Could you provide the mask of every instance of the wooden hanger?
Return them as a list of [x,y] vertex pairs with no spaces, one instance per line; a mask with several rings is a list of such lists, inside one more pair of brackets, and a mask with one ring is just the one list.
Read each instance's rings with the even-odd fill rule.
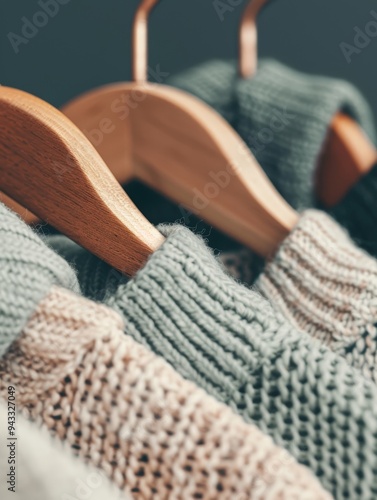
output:
[[38,98],[16,89],[0,87],[0,190],[16,201],[124,274],[131,276],[143,265],[150,254],[161,245],[164,238],[143,216],[131,202],[92,145],[70,120],[57,110]]
[[182,204],[212,224],[263,256],[271,255],[296,223],[299,217],[276,191],[247,147],[236,133],[216,112],[194,97],[171,87],[147,82],[147,23],[150,12],[159,0],[143,0],[136,14],[133,31],[133,82],[108,85],[84,94],[66,105],[62,110],[87,136],[120,183],[124,183],[134,178],[138,178],[176,202]]
[[144,0],[140,4],[135,17],[133,31],[133,82],[108,85],[87,93],[64,106],[63,111],[81,130],[85,131],[119,182],[124,183],[133,178],[137,178],[197,214],[211,224],[264,256],[272,254],[298,220],[298,216],[276,191],[253,156],[237,134],[215,111],[197,99],[184,92],[165,85],[147,82],[148,15],[159,0]]
[[[373,167],[377,160],[377,150],[357,122],[340,112],[333,119],[325,146],[317,168],[316,185],[317,197],[328,207],[333,206],[340,202],[355,183]],[[257,47],[257,19],[260,12],[268,3],[273,3],[269,0],[251,0],[246,7],[241,20],[239,35],[239,73],[242,78],[252,78],[257,69],[258,54]]]

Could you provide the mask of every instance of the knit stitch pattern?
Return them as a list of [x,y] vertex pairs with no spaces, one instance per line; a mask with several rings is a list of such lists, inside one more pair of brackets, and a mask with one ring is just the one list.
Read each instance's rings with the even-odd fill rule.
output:
[[233,62],[214,60],[185,71],[170,78],[169,83],[195,95],[217,110],[223,117],[229,121],[254,154],[274,185],[291,206],[297,209],[312,207],[316,205],[314,176],[319,157],[323,149],[333,117],[340,112],[346,113],[358,122],[374,142],[376,138],[376,134],[371,110],[363,97],[351,84],[338,79],[305,75],[272,60],[261,61],[255,76],[250,79],[240,79],[237,74],[237,66]]
[[[38,428],[36,424],[25,419],[22,414],[17,414],[16,433],[21,439],[16,445],[16,486],[14,492],[9,490],[10,484],[5,481],[5,471],[9,471],[8,453],[0,453],[0,466],[3,476],[0,486],[0,496],[2,500],[73,500],[83,498],[94,500],[132,500],[129,496],[125,496],[115,485],[110,483],[103,473],[97,469],[85,466],[82,461],[73,456],[72,451],[65,446],[57,439],[52,439],[46,428],[42,429]],[[2,445],[9,442],[8,426],[2,425],[0,429],[0,441]],[[8,409],[4,404],[0,404],[0,422],[7,422]]]
[[0,357],[4,354],[12,342],[19,334],[40,301],[54,284],[66,287],[75,291],[79,290],[77,279],[68,264],[47,247],[33,231],[18,219],[15,214],[0,203],[0,332]]
[[115,311],[76,296],[55,286],[42,301],[20,336],[0,363],[0,394],[4,397],[10,382],[17,387],[17,404],[29,418],[38,420],[55,435],[67,442],[79,456],[102,470],[126,493],[137,499],[232,499],[327,500],[331,499],[307,469],[297,464],[287,452],[275,446],[271,439],[233,413],[230,409],[212,399],[190,382],[184,380],[165,362],[123,333],[124,324]]
[[[247,421],[255,423],[263,431],[272,436],[276,443],[284,447],[300,462],[310,467],[320,479],[324,487],[339,499],[354,498],[373,499],[377,494],[377,387],[341,358],[303,332],[297,330],[281,317],[262,296],[243,287],[227,276],[202,240],[181,226],[158,226],[167,239],[131,281],[127,281],[118,276],[104,263],[82,251],[73,259],[83,291],[89,291],[94,296],[108,304],[122,315],[126,324],[126,333],[165,359],[184,377],[194,382],[220,401],[229,405]],[[74,249],[65,250],[60,238],[60,253],[73,256]],[[80,270],[80,263],[88,263],[89,258],[91,266]]]
[[340,355],[346,358],[349,363],[362,371],[365,376],[377,382],[377,261],[355,246],[344,230],[332,219],[322,212],[310,210],[304,212],[295,228],[282,244],[274,258],[267,265],[257,284],[259,289],[292,324],[318,339]]

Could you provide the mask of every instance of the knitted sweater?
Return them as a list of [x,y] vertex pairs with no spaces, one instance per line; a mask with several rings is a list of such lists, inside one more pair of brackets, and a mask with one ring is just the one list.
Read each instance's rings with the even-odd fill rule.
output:
[[[71,289],[77,292],[79,287],[76,277],[66,262],[49,250],[31,230],[26,230],[25,225],[18,221],[14,213],[6,209],[4,205],[0,203],[0,321],[0,358],[14,339],[19,334],[38,303],[48,292],[52,285],[60,285]],[[24,279],[24,275],[31,277],[26,282]]]
[[276,446],[254,426],[248,425],[228,408],[213,400],[191,383],[182,379],[169,365],[129,337],[123,335],[121,318],[114,312],[55,286],[42,301],[19,337],[0,363],[0,393],[4,398],[9,382],[16,386],[17,404],[30,418],[39,420],[55,435],[66,442],[85,460],[100,468],[123,490],[133,498],[222,499],[330,499],[306,468],[297,464],[289,454]]
[[[197,96],[218,111],[235,128],[254,154],[276,188],[293,207],[299,209],[311,207],[324,208],[315,196],[315,170],[324,145],[332,118],[339,112],[345,113],[358,121],[372,141],[376,142],[376,133],[370,108],[357,90],[347,82],[336,79],[304,75],[272,60],[262,60],[255,76],[251,79],[240,80],[235,63],[215,60],[192,68],[170,78],[169,83]],[[377,165],[355,185],[341,202],[329,212],[350,234],[360,247],[377,257],[377,238],[375,229],[377,222]],[[242,268],[241,274],[252,273],[256,258],[251,254],[238,255],[233,253],[225,261],[233,268]]]
[[[123,333],[124,323],[116,312],[87,300],[54,285],[55,277],[50,275],[50,287],[24,325],[22,333],[8,348],[0,363],[0,396],[6,400],[9,385],[16,387],[16,405],[29,418],[37,420],[52,433],[70,445],[83,459],[100,468],[131,498],[222,499],[297,499],[330,499],[307,469],[297,464],[287,452],[276,447],[271,440],[254,426],[248,425],[228,408],[208,396],[193,384],[183,379],[164,361]],[[0,206],[0,221],[4,213],[13,223],[13,255],[6,247],[8,226],[0,230],[0,255],[5,253],[8,257],[2,259],[2,268],[9,268],[8,283],[0,282],[0,290],[4,296],[9,285],[15,293],[18,288],[31,290],[38,280],[33,267],[26,266],[25,256],[42,270],[52,258],[59,259],[50,249],[41,250],[42,243],[23,223]],[[3,312],[2,319],[7,328],[0,327],[0,339],[5,332],[7,343],[9,326],[17,321],[29,304],[20,300],[17,305],[22,312],[13,309]],[[17,247],[26,240],[30,241],[29,252],[18,253]],[[74,282],[74,273],[65,264],[70,280]],[[26,444],[21,433],[19,448]]]
[[214,60],[190,69],[170,78],[167,82],[195,95],[217,110],[235,129],[249,147],[279,192],[294,208],[301,209],[316,205],[314,190],[314,175],[320,154],[324,145],[332,118],[340,111],[347,114],[359,122],[371,139],[375,141],[376,135],[371,111],[364,99],[354,87],[345,81],[331,78],[304,75],[272,60],[261,61],[257,72],[252,79],[240,79],[237,73],[237,67],[233,62]]
[[328,216],[322,212],[311,210],[304,213],[296,227],[281,245],[276,255],[267,265],[257,283],[258,288],[291,323],[318,339],[347,360],[352,365],[360,369],[365,376],[377,382],[377,261],[355,246],[346,233]]
[[188,230],[178,226],[169,227],[159,226],[167,239],[132,280],[128,281],[105,264],[62,237],[50,238],[50,243],[76,267],[83,292],[88,296],[104,302],[120,313],[125,320],[127,333],[165,359],[184,377],[194,382],[219,400],[228,404],[247,421],[255,423],[302,463],[308,465],[318,476],[325,487],[337,498],[376,498],[377,492],[377,387],[339,357],[284,321],[260,295],[241,286],[224,273],[219,264],[202,241]]
[[[8,463],[9,451],[0,453],[0,468],[2,475],[2,479],[0,483],[0,496],[2,500],[77,500],[83,498],[87,498],[91,500],[130,500],[130,497],[123,495],[115,485],[111,484],[101,471],[85,466],[81,461],[74,457],[70,451],[57,440],[53,440],[46,429],[40,429],[34,424],[24,418],[22,414],[18,414],[16,422],[16,433],[19,439],[15,452],[16,484],[13,491],[9,490],[12,486],[5,478],[14,462]],[[8,411],[5,405],[0,404],[0,441],[5,450],[5,443],[9,443],[6,424],[8,416]]]

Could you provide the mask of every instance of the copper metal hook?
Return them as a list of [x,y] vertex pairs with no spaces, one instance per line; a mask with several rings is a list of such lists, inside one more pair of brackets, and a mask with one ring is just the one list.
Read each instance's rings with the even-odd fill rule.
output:
[[242,78],[252,77],[255,73],[257,68],[258,55],[257,46],[257,19],[260,12],[269,1],[270,0],[251,0],[245,9],[241,19],[239,34],[239,73]]
[[[241,77],[246,78],[252,76],[256,72],[258,58],[257,51],[257,27],[256,23],[259,13],[269,0],[251,0],[244,11],[241,21],[239,33],[239,72]],[[135,15],[133,24],[132,47],[132,79],[136,82],[146,82],[148,77],[147,67],[148,63],[148,19],[151,12],[160,0],[141,0]]]
[[133,24],[132,41],[132,81],[141,83],[147,81],[148,75],[147,67],[148,65],[148,19],[151,11],[157,4],[160,0],[141,0],[140,4],[135,15]]

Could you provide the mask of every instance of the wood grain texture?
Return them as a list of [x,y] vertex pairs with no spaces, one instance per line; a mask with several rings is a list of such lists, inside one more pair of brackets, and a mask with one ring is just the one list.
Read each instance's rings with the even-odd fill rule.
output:
[[60,112],[40,99],[15,89],[0,87],[0,187],[4,193],[16,201],[124,274],[133,275],[145,262],[148,257],[163,241],[163,236],[144,218],[124,192],[97,152],[81,132]]
[[28,210],[18,203],[9,197],[4,194],[5,193],[0,192],[0,202],[4,204],[9,208],[18,214],[26,223],[30,225],[34,225],[40,222],[40,219]]
[[183,92],[166,86],[147,83],[148,15],[159,0],[142,0],[137,10],[133,26],[133,71],[134,83],[123,83],[106,86],[78,97],[63,108],[63,112],[85,133],[121,184],[135,176],[176,202],[181,204],[207,221],[263,256],[271,255],[297,222],[298,216],[276,191],[253,156],[237,134],[217,113],[200,101]]
[[[176,202],[182,204],[208,222],[265,257],[272,254],[298,221],[298,216],[276,191],[247,147],[233,129],[212,109],[197,99],[179,90],[162,85],[147,83],[119,83],[100,88],[77,98],[63,108],[64,113],[82,130],[92,127],[102,119],[107,118],[117,125],[115,133],[107,135],[101,148],[104,160],[112,171],[116,170],[118,180],[123,183],[135,176]],[[129,115],[127,125],[117,117],[112,103],[122,101],[131,103],[134,95],[135,105]],[[132,161],[126,160],[116,144],[124,133],[131,133]],[[123,173],[117,168],[123,163]]]

